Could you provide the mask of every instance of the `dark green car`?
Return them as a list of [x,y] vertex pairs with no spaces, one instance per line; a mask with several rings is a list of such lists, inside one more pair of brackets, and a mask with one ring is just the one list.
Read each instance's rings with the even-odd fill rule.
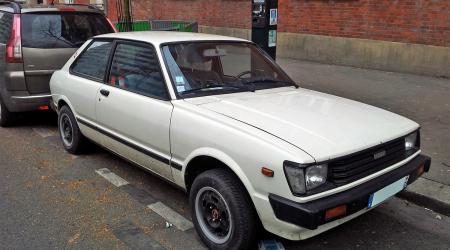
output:
[[0,126],[5,127],[13,124],[15,113],[19,112],[49,109],[50,98],[49,81],[54,71],[60,69],[64,64],[85,41],[96,35],[115,32],[114,28],[102,11],[92,6],[74,5],[37,5],[21,4],[14,2],[0,1]]

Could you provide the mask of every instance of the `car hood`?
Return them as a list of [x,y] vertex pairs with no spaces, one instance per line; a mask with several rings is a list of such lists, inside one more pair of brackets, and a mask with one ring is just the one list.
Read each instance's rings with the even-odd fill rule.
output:
[[277,88],[279,89],[263,90],[252,93],[248,92],[210,97],[195,98],[186,100],[201,107],[218,113],[247,124],[267,132],[301,149],[309,154],[318,162],[350,154],[403,136],[417,129],[420,125],[399,115],[365,104],[339,97],[301,88],[297,89],[289,88]]

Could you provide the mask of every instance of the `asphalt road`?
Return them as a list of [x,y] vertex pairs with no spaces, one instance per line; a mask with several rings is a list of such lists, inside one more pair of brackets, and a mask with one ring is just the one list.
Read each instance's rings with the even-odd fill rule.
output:
[[[16,128],[0,129],[0,248],[5,249],[143,249],[204,249],[193,228],[183,231],[174,226],[167,228],[165,219],[147,207],[150,203],[161,202],[186,218],[190,220],[187,197],[183,192],[140,169],[95,146],[91,147],[87,154],[75,157],[65,152],[61,145],[56,132],[56,116],[49,113],[37,113],[24,116]],[[280,239],[268,233],[261,233],[260,239],[276,239],[282,242],[286,249],[336,249],[360,248],[369,249],[400,248],[405,249],[450,249],[450,218],[446,217],[396,198],[393,198],[386,203],[348,223],[316,237],[302,242],[293,242]],[[104,167],[127,181],[128,185],[117,187],[95,172]]]

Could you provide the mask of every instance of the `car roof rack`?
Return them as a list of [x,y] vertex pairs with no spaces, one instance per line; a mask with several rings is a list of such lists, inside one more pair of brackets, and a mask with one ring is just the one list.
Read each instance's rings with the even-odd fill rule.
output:
[[20,13],[21,7],[19,3],[12,1],[8,1],[0,0],[0,6],[11,5],[9,6],[13,9],[14,13]]

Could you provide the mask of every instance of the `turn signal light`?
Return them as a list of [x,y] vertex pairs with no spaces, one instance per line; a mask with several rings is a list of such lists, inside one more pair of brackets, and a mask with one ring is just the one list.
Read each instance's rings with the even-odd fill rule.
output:
[[329,209],[327,209],[325,215],[325,220],[327,220],[327,221],[332,219],[338,217],[345,215],[347,211],[347,205],[342,205]]
[[261,172],[264,176],[271,177],[275,176],[274,175],[274,171],[268,168],[264,167],[262,167]]

